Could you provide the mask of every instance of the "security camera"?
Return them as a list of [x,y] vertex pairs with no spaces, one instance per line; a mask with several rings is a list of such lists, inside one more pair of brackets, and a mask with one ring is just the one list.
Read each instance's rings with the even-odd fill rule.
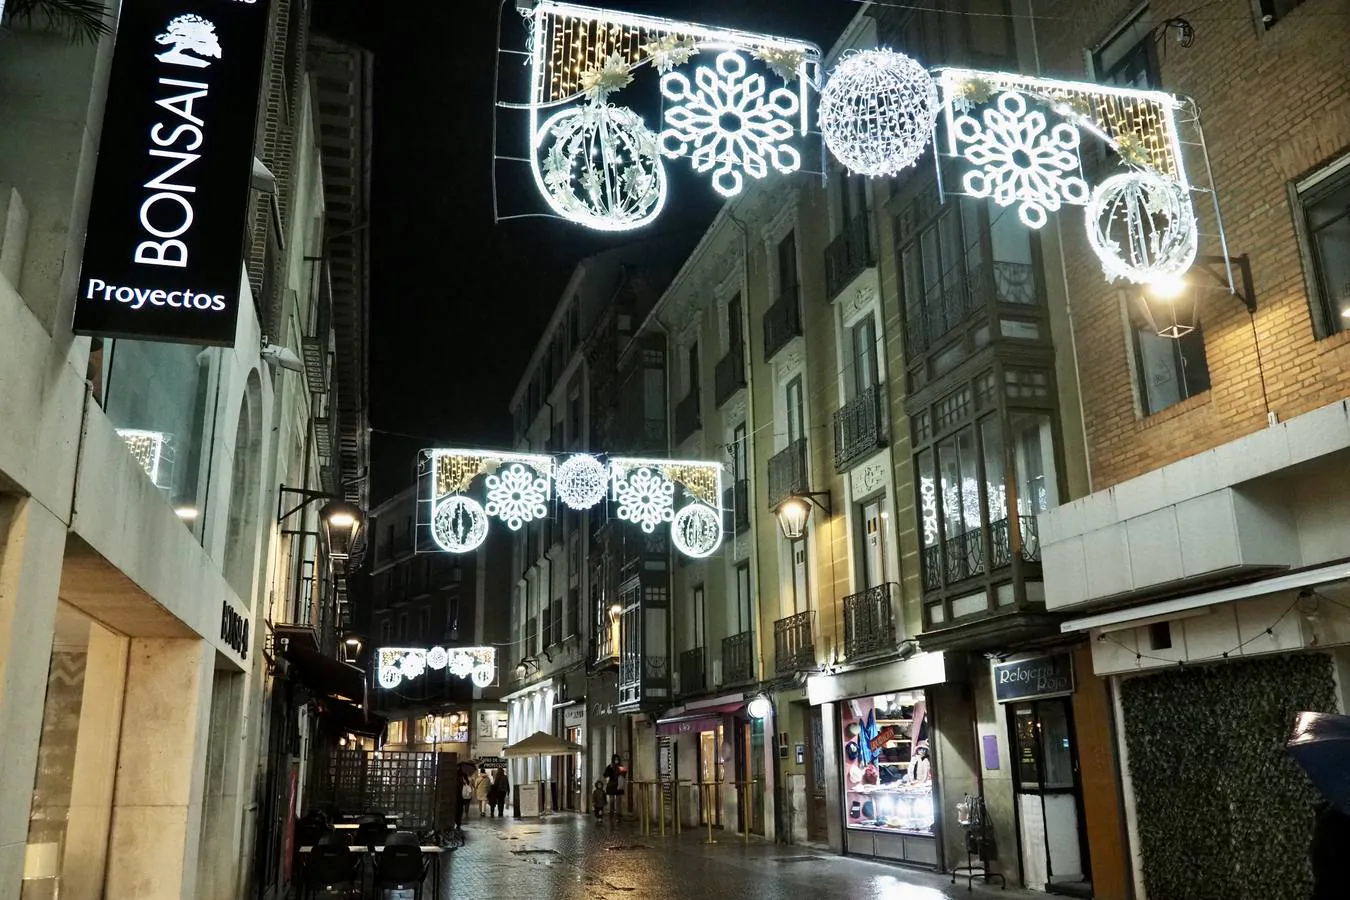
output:
[[266,363],[274,369],[279,368],[296,372],[304,372],[304,363],[296,353],[287,347],[275,344],[266,344],[260,351],[260,355]]

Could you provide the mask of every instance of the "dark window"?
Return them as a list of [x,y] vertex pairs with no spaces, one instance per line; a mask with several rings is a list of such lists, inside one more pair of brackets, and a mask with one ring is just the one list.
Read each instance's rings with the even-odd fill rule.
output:
[[693,610],[692,633],[690,637],[690,649],[705,647],[706,611],[705,590],[703,584],[693,588]]
[[743,342],[742,303],[741,296],[739,292],[728,302],[728,323],[729,349],[732,353],[743,352],[744,348]]
[[1131,333],[1141,412],[1145,415],[1151,415],[1210,389],[1210,384],[1202,328],[1198,326],[1193,331],[1178,339],[1162,337],[1137,312],[1131,311]]
[[852,347],[852,363],[849,373],[848,389],[851,396],[855,396],[878,384],[879,380],[879,372],[877,356],[877,337],[874,317],[870,313],[850,329],[850,340]]
[[1146,7],[1093,51],[1092,58],[1094,75],[1099,83],[1143,89],[1156,89],[1161,87],[1155,41],[1152,31],[1152,19]]
[[736,634],[752,630],[752,619],[751,578],[748,562],[736,566],[736,609],[737,619],[733,624],[736,629]]
[[700,387],[699,356],[699,346],[697,340],[689,346],[687,357],[689,395],[697,395]]
[[1257,12],[1263,28],[1268,30],[1285,18],[1288,13],[1301,4],[1304,0],[1256,0]]
[[777,251],[778,261],[778,286],[780,295],[784,294],[797,285],[797,250],[794,232],[790,232],[779,242]]
[[804,437],[804,404],[802,380],[799,374],[787,384],[786,390],[787,424],[787,438],[789,445]]
[[838,175],[840,207],[841,216],[840,221],[840,230],[846,228],[853,220],[866,212],[866,202],[865,181],[864,177],[845,170]]
[[1309,273],[1310,300],[1318,337],[1325,337],[1350,328],[1350,156],[1336,163],[1338,170],[1326,177],[1315,177],[1297,190],[1297,204],[1301,211],[1306,247],[1306,257]]
[[746,426],[744,422],[736,426],[733,432],[732,473],[734,481],[740,482],[748,479],[748,466],[747,461],[748,443]]

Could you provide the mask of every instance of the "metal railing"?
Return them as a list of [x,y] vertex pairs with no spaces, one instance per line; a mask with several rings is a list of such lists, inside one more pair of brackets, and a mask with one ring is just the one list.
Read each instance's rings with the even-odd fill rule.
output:
[[836,470],[843,473],[853,464],[884,445],[886,437],[883,422],[883,389],[875,385],[861,392],[837,411],[834,415],[835,459]]
[[722,501],[726,516],[725,530],[738,534],[747,531],[750,526],[750,518],[748,484],[746,479],[739,479],[723,491]]
[[681,400],[677,404],[675,408],[675,443],[681,443],[701,428],[702,424],[698,389],[694,388]]
[[827,290],[832,301],[860,274],[866,269],[876,265],[876,256],[869,226],[869,215],[863,214],[851,220],[825,250],[825,261]]
[[894,608],[894,599],[898,592],[898,585],[894,583],[885,583],[843,598],[845,657],[851,660],[871,653],[893,649],[896,645],[896,632]]
[[776,301],[763,316],[763,323],[765,342],[765,362],[769,361],[794,338],[802,335],[802,328],[798,285],[792,284],[784,287]]
[[687,695],[701,693],[707,690],[706,668],[703,648],[699,647],[682,652],[679,657],[679,668],[680,694]]
[[983,539],[981,529],[975,528],[948,539],[943,543],[943,554],[945,559],[946,583],[950,585],[983,574],[986,570],[986,564]]
[[786,674],[809,668],[814,668],[815,654],[812,624],[813,620],[813,613],[809,611],[776,620],[774,624],[775,658],[775,674]]
[[781,451],[770,458],[768,465],[768,499],[771,507],[776,507],[779,502],[795,491],[804,491],[808,490],[807,463],[807,444],[805,438],[798,438]]
[[746,386],[744,366],[745,359],[743,346],[735,346],[716,364],[714,377],[715,385],[715,404],[719,409],[740,390]]
[[746,631],[724,638],[722,644],[722,671],[723,685],[734,685],[752,681],[754,677],[754,659],[753,632]]

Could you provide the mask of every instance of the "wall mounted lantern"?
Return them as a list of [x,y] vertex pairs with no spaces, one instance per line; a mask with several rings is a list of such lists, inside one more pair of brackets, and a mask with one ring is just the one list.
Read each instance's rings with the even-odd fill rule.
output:
[[831,495],[827,492],[794,492],[781,502],[775,510],[783,535],[791,542],[803,540],[813,504],[819,507],[828,515],[832,515]]
[[1184,275],[1154,282],[1142,290],[1138,297],[1139,306],[1149,325],[1161,337],[1179,339],[1194,331],[1199,325],[1202,291],[1212,292],[1223,290],[1240,300],[1251,315],[1256,312],[1256,304],[1249,258],[1245,254],[1237,257],[1219,256],[1198,256],[1192,268]]

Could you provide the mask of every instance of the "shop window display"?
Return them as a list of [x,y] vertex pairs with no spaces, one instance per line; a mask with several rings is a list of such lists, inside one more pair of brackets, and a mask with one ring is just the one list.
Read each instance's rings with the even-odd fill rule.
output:
[[923,692],[903,692],[850,700],[843,704],[841,733],[843,742],[845,808],[847,827],[851,829],[926,835],[934,834],[935,815],[932,794],[934,772],[929,746],[929,731]]

